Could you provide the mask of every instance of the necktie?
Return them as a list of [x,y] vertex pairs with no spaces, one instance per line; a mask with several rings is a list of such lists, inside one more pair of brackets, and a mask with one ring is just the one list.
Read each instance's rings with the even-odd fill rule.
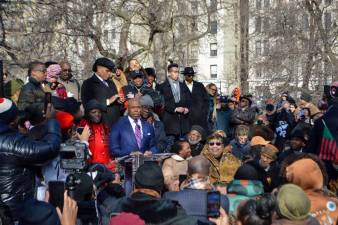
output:
[[108,87],[109,87],[108,82],[104,80],[103,79],[103,83]]
[[141,129],[140,125],[138,124],[138,120],[134,120],[135,124],[136,124],[135,131],[135,136],[137,143],[137,144],[140,150],[142,138]]

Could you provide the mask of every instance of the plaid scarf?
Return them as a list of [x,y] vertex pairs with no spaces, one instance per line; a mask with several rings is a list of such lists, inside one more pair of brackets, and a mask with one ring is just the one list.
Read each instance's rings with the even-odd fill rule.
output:
[[201,178],[197,177],[199,178],[189,178],[183,182],[181,186],[181,190],[186,189],[190,189],[207,190],[212,190],[213,188],[209,180],[209,177]]

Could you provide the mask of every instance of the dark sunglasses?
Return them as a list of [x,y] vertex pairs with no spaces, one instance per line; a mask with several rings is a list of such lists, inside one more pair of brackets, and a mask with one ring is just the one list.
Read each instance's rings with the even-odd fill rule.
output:
[[211,146],[217,145],[218,146],[222,145],[222,143],[220,142],[209,142],[208,144]]

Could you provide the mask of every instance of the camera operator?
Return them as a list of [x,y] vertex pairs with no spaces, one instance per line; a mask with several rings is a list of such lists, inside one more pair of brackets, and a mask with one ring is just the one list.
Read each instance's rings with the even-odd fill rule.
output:
[[[4,98],[0,98],[0,157],[1,161],[0,166],[0,189],[1,199],[11,210],[13,218],[17,219],[17,210],[22,201],[34,197],[35,185],[35,172],[31,167],[43,164],[57,156],[61,141],[60,130],[59,124],[53,119],[48,120],[47,125],[47,133],[40,141],[33,141],[17,132],[9,127],[9,124],[15,120],[18,114],[17,108],[11,100]],[[52,114],[53,110],[52,106],[49,103],[46,114]]]

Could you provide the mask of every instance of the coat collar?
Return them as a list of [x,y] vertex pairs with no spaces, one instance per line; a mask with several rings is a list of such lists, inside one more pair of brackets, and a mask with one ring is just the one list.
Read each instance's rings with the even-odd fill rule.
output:
[[35,85],[36,86],[38,86],[42,84],[36,80],[36,79],[31,76],[29,78],[29,82]]

